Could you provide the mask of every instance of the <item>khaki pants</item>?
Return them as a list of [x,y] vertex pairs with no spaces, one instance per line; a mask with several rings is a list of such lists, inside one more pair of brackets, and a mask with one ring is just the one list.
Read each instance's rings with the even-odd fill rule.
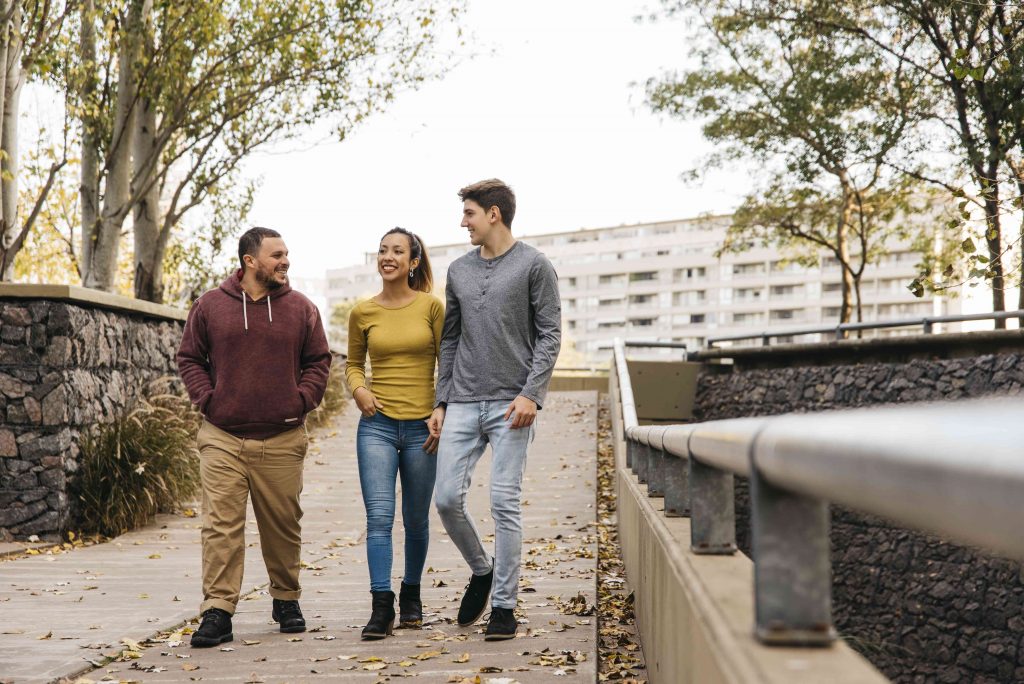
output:
[[197,437],[201,471],[203,526],[202,530],[203,600],[200,613],[215,607],[234,614],[240,594],[243,575],[245,543],[244,539],[247,499],[251,495],[272,597],[284,600],[297,600],[301,593],[299,579],[302,512],[299,499],[302,488],[304,459],[308,446],[305,428],[299,427],[265,440],[239,439],[204,420]]

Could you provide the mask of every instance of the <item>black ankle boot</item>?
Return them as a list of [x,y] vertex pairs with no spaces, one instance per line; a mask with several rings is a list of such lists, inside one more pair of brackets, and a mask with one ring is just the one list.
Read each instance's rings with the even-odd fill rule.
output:
[[420,585],[408,585],[402,581],[399,596],[399,627],[406,628],[421,627],[423,620],[422,604],[420,596]]
[[395,595],[393,591],[372,592],[372,613],[369,621],[362,631],[362,640],[377,640],[393,634],[394,622],[396,614],[394,607]]

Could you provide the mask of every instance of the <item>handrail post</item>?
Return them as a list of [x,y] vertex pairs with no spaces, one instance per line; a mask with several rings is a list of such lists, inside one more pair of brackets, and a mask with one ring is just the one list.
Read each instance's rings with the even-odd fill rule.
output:
[[665,455],[661,450],[652,446],[648,446],[648,497],[664,497],[664,467]]
[[933,322],[927,318],[923,318],[923,334],[933,334]]
[[752,547],[755,573],[756,636],[762,643],[777,645],[829,645],[836,637],[831,616],[830,516],[827,503],[783,490],[772,485],[752,465],[750,478]]
[[732,473],[721,471],[701,463],[692,457],[688,460],[689,470],[689,483],[691,510],[691,549],[696,555],[727,555],[736,552],[735,521],[734,480]]
[[664,512],[667,517],[687,517],[691,516],[689,485],[689,459],[678,457],[664,453]]
[[648,434],[648,490],[648,497],[663,497],[665,493],[665,463],[667,455],[663,452],[663,440],[664,428],[658,428]]
[[648,484],[648,479],[649,453],[650,447],[637,441],[634,448],[633,469],[639,484]]

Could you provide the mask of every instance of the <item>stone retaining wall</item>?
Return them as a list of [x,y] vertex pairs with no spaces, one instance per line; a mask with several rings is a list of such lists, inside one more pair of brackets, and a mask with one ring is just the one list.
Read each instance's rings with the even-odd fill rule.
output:
[[132,310],[131,299],[118,311],[86,301],[10,298],[6,294],[18,286],[5,285],[0,292],[0,499],[0,540],[23,539],[33,534],[54,540],[64,530],[71,514],[66,488],[68,477],[78,468],[78,437],[90,426],[109,420],[131,408],[144,384],[157,378],[175,374],[174,356],[181,334],[183,313],[167,308],[167,317]]
[[[895,682],[969,682],[976,684],[1024,681],[1024,587],[1021,564],[896,527],[883,520],[833,506],[832,550],[835,622],[842,635]],[[736,366],[712,366],[699,380],[695,412],[701,420],[824,410],[872,405],[1021,393],[1024,382],[1024,337],[1008,332],[1000,337],[999,352],[983,353],[993,346],[984,344],[971,355],[970,345],[914,355],[904,341],[901,352],[864,350],[861,355],[788,355],[783,351],[737,358]],[[747,482],[737,477],[737,538],[742,549],[749,554],[749,503]]]

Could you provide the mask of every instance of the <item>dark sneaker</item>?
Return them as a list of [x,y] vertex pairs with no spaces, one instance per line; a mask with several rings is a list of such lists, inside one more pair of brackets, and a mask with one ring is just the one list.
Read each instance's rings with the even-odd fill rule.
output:
[[306,631],[306,624],[298,602],[294,600],[285,600],[273,599],[272,618],[280,624],[280,631],[284,633],[294,633]]
[[192,647],[210,647],[233,640],[231,617],[226,611],[216,608],[211,608],[204,612],[200,627],[192,634],[190,643]]
[[485,631],[485,640],[489,641],[506,640],[515,638],[518,624],[517,620],[512,609],[493,607]]
[[485,575],[473,575],[465,590],[459,609],[457,621],[459,626],[464,627],[473,625],[483,614],[486,609],[493,580],[493,569]]

